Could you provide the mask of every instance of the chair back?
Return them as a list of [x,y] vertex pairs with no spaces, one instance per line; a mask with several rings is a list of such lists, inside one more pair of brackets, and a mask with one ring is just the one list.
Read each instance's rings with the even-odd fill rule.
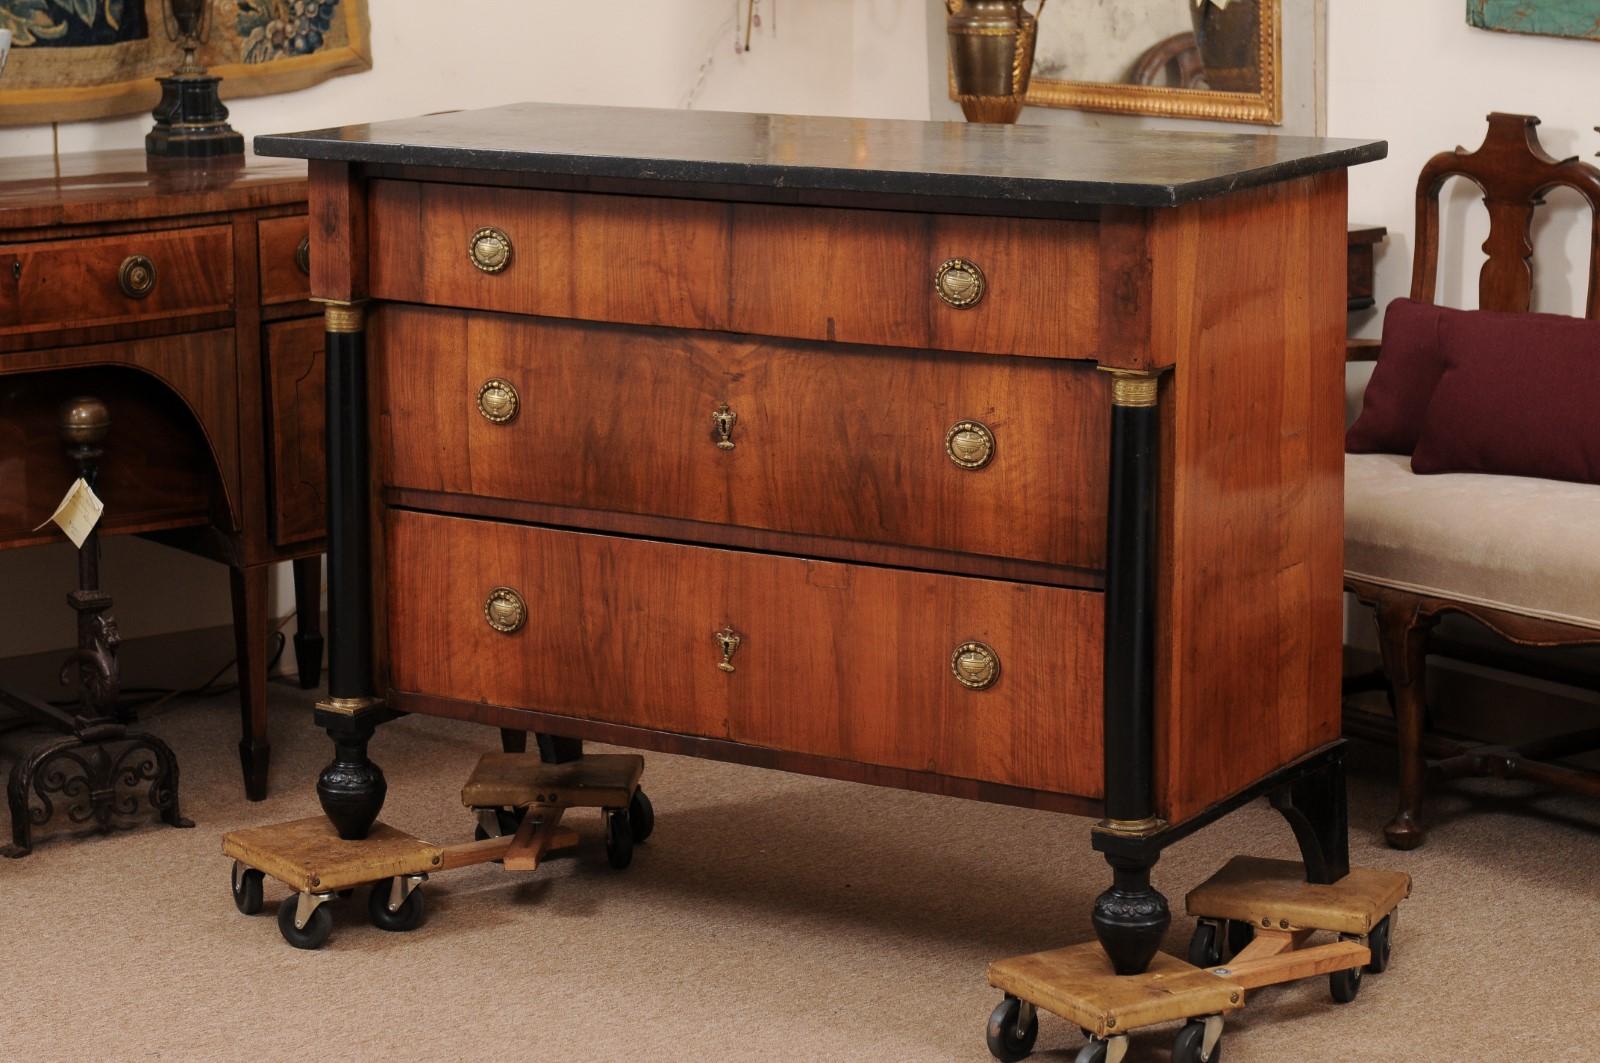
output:
[[1426,302],[1435,302],[1439,245],[1439,193],[1447,177],[1460,176],[1472,181],[1482,192],[1489,217],[1490,233],[1482,248],[1488,256],[1479,276],[1479,307],[1486,310],[1525,312],[1531,308],[1533,273],[1531,227],[1534,212],[1550,189],[1562,186],[1577,190],[1590,207],[1590,246],[1585,317],[1600,318],[1600,173],[1600,169],[1575,157],[1559,161],[1545,152],[1537,138],[1538,117],[1496,112],[1488,116],[1489,130],[1481,146],[1471,153],[1460,147],[1434,156],[1422,169],[1418,182],[1416,239],[1411,298]]

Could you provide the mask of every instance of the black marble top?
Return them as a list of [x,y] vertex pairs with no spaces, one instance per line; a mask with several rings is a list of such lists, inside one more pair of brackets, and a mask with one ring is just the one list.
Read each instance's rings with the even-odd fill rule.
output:
[[1380,159],[1388,153],[1385,142],[1242,134],[984,125],[527,103],[310,132],[256,137],[255,150],[261,155],[350,162],[447,167],[547,175],[711,183],[809,191],[941,196],[1064,204],[1170,206],[1249,187]]

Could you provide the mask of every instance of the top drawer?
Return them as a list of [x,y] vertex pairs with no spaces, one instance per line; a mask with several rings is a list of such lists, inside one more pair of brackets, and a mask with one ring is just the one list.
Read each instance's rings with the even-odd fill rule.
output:
[[268,305],[307,300],[310,294],[309,224],[306,215],[261,220],[258,227],[259,265],[262,303]]
[[1096,222],[1012,219],[685,200],[378,180],[370,190],[370,261],[372,294],[379,299],[580,319],[753,333],[781,337],[957,351],[1082,359],[1093,357],[1097,341],[1099,252]]
[[234,299],[232,235],[228,226],[210,227],[0,246],[0,332],[23,333],[54,329],[69,321],[76,328],[232,310]]

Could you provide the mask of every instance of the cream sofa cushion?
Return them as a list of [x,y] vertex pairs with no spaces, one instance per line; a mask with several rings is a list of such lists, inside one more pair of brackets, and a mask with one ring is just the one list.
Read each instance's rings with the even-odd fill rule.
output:
[[1493,607],[1520,614],[1600,628],[1600,486],[1509,476],[1474,474],[1415,475],[1407,455],[1346,454],[1345,559],[1347,576],[1418,593]]

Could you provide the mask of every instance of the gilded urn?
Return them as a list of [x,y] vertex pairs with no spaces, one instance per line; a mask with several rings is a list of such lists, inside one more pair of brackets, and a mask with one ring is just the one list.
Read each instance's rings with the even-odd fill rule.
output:
[[1045,1],[1041,0],[1037,14],[1029,14],[1022,0],[946,0],[950,63],[959,102],[967,119],[972,122],[1015,123],[1020,115],[1031,77],[1037,34],[1037,20]]

